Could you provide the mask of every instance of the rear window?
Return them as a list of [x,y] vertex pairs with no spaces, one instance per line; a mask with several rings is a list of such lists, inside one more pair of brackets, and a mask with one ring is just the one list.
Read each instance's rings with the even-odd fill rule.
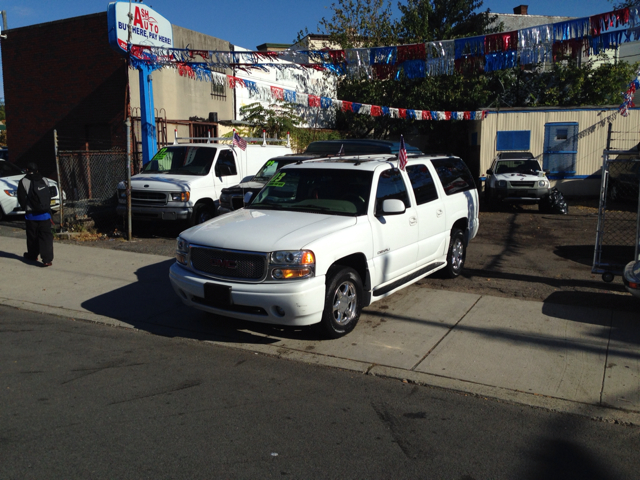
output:
[[474,189],[476,188],[473,178],[469,170],[463,161],[460,158],[450,157],[449,158],[432,160],[434,166],[445,191],[446,195],[451,195],[463,191]]

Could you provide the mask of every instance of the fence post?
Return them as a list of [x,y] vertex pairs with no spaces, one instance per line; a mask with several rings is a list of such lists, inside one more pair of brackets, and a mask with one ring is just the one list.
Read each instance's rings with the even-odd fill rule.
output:
[[63,226],[63,217],[64,219],[63,211],[64,195],[63,193],[62,180],[60,172],[59,158],[58,149],[58,144],[57,131],[58,130],[54,129],[54,145],[55,155],[58,186],[60,202],[59,212],[60,220],[60,232],[62,232]]
[[128,241],[132,241],[132,230],[131,207],[131,136],[130,132],[131,128],[131,124],[130,117],[127,117],[126,124],[127,148],[127,160],[126,164],[127,174],[126,195],[127,199],[127,229]]

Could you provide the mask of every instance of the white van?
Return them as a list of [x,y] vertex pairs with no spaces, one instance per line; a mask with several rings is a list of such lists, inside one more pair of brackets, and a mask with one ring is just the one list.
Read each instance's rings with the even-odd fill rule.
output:
[[[276,145],[268,144],[274,142],[285,143],[282,139],[248,138],[245,151],[233,145],[230,138],[176,138],[173,145],[162,148],[143,168],[141,172],[131,178],[131,206],[132,218],[136,220],[188,220],[191,225],[200,224],[216,215],[219,197],[223,188],[235,185],[255,174],[265,162],[271,158],[292,153],[288,139],[286,144]],[[127,199],[126,182],[120,182],[117,188],[118,202],[117,211],[119,215],[127,215]],[[190,143],[179,143],[186,140]]]

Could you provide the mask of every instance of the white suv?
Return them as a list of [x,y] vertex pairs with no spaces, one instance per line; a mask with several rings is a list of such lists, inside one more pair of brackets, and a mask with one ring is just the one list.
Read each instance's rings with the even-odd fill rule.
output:
[[177,240],[176,263],[170,268],[170,279],[175,290],[185,304],[213,313],[246,320],[281,325],[308,325],[321,323],[329,337],[337,338],[351,331],[358,321],[362,308],[441,269],[450,277],[457,277],[463,268],[468,242],[478,231],[478,194],[471,175],[463,161],[457,157],[410,155],[405,172],[396,168],[397,157],[392,154],[313,160],[287,165],[274,176],[246,207],[182,232]]

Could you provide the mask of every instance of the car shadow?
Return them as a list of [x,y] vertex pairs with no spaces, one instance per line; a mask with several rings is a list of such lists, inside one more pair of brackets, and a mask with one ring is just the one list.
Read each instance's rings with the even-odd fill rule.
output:
[[168,259],[161,262],[141,268],[136,271],[137,281],[126,286],[92,298],[82,303],[82,307],[92,313],[120,321],[137,329],[158,335],[230,343],[271,344],[284,338],[303,340],[318,340],[322,337],[313,327],[282,327],[239,320],[207,313],[184,305],[175,293],[170,283],[168,272],[174,260]]

